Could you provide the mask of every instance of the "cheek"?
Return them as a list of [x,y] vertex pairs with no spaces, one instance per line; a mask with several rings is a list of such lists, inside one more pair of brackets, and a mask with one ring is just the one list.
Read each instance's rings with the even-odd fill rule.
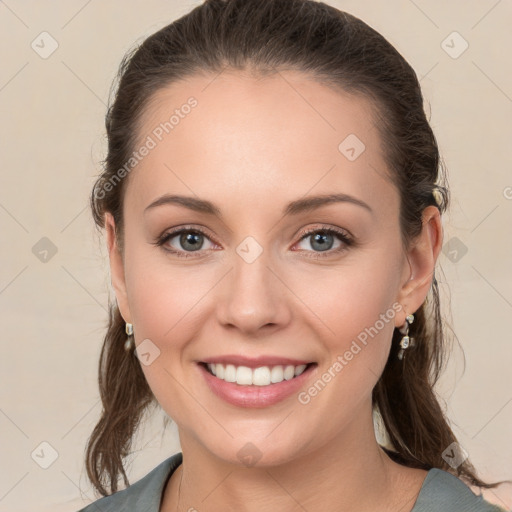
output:
[[129,304],[137,337],[142,334],[146,337],[153,336],[158,339],[174,325],[173,319],[184,314],[185,304],[179,299],[192,293],[191,287],[186,283],[187,270],[171,264],[167,258],[162,248],[154,246],[150,243],[153,239],[144,233],[141,227],[133,221],[134,229],[126,232],[125,278]]
[[332,362],[340,355],[347,353],[346,361],[358,360],[359,364],[368,366],[377,372],[382,369],[386,361],[394,326],[396,313],[402,308],[396,301],[397,289],[397,275],[391,264],[372,254],[358,259],[356,263],[337,268],[331,268],[305,275],[294,283],[293,290],[307,305],[313,328],[326,346]]
[[148,265],[140,268],[133,268],[132,277],[127,285],[129,297],[130,308],[137,331],[137,337],[154,338],[162,343],[166,340],[172,340],[173,346],[186,336],[187,326],[195,324],[194,318],[201,308],[201,300],[210,292],[213,285],[218,279],[211,271],[194,270],[190,267],[161,267]]
[[169,416],[182,425],[186,425],[190,418],[201,412],[194,410],[195,402],[190,400],[190,393],[195,396],[194,381],[188,383],[192,388],[185,392],[183,386],[189,370],[188,346],[193,346],[193,340],[201,336],[201,327],[205,322],[205,318],[212,314],[211,310],[205,311],[205,304],[212,304],[211,296],[213,284],[220,278],[210,270],[203,269],[194,271],[193,266],[164,264],[144,264],[138,265],[136,256],[127,267],[127,285],[130,307],[133,319],[137,346],[150,340],[156,347],[157,357],[146,366],[141,357],[141,367],[149,386],[159,403]]
[[[308,304],[321,321],[315,319],[313,329],[317,334],[325,355],[319,368],[317,380],[299,396],[301,404],[311,404],[319,416],[328,415],[332,420],[333,429],[349,420],[363,401],[367,400],[380,377],[388,358],[398,305],[391,292],[392,280],[380,282],[379,286],[373,285],[366,287],[360,285],[358,273],[354,271],[346,276],[315,281],[318,285],[314,296],[314,302]],[[306,405],[304,411],[310,410]]]

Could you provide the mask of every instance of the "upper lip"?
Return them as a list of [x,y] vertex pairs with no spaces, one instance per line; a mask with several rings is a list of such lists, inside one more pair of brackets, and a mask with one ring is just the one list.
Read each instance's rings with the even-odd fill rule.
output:
[[250,357],[238,355],[218,355],[220,356],[215,356],[204,359],[201,362],[209,364],[210,363],[219,363],[224,365],[231,364],[235,366],[245,366],[251,368],[255,368],[264,366],[291,365],[295,366],[306,365],[313,362],[312,361],[302,360],[278,356],[266,356],[264,355],[256,357]]

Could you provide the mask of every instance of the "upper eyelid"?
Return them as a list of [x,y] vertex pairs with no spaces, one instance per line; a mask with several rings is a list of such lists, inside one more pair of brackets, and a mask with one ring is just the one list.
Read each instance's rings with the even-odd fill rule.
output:
[[344,228],[337,228],[325,226],[319,226],[312,228],[307,228],[301,232],[301,239],[313,233],[323,231],[327,232],[331,232],[339,235],[343,235],[351,239],[353,238],[351,234]]

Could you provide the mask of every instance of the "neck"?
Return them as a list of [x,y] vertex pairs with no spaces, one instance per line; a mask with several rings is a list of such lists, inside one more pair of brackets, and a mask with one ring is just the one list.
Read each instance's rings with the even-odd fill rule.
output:
[[246,467],[233,464],[217,457],[189,437],[179,434],[184,461],[169,480],[164,495],[161,512],[236,510],[246,512],[291,512],[301,509],[310,512],[333,510],[352,512],[397,510],[396,506],[400,503],[402,512],[410,512],[426,472],[406,468],[393,462],[380,447],[375,438],[371,408],[358,421],[354,421],[335,437],[312,451],[303,451],[287,462],[279,465]]

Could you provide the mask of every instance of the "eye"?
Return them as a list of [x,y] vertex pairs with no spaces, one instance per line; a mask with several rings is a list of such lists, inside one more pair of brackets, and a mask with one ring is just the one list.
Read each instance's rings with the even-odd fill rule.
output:
[[[193,253],[198,252],[197,258],[201,256],[200,251],[204,250],[204,244],[206,240],[212,243],[210,239],[203,229],[188,226],[174,229],[162,235],[154,244],[161,247],[166,251],[182,258],[197,257]],[[309,239],[311,240],[309,244],[313,249],[313,251],[306,249],[305,252],[314,252],[307,257],[319,258],[326,257],[343,252],[355,243],[349,234],[342,230],[323,226],[310,229],[302,233],[299,244]],[[337,239],[340,244],[337,248],[331,249]]]
[[[205,240],[211,240],[202,229],[186,227],[182,228],[176,229],[166,233],[156,241],[155,245],[164,247],[163,249],[177,256],[186,258],[195,256],[189,253],[197,252],[203,249]],[[172,242],[169,247],[168,242]]]
[[[351,238],[345,231],[327,227],[316,228],[308,229],[305,233],[303,233],[299,243],[301,243],[309,240],[308,245],[313,248],[314,255],[310,255],[309,257],[320,258],[329,256],[340,253],[348,249],[353,244],[353,240]],[[336,249],[331,250],[337,238],[340,244]]]

